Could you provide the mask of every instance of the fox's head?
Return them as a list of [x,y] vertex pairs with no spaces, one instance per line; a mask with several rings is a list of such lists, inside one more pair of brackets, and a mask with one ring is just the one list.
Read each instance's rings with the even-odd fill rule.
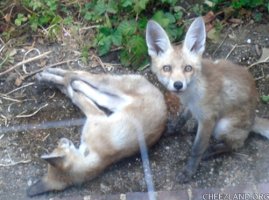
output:
[[206,34],[204,20],[200,17],[194,20],[187,32],[184,42],[182,46],[172,46],[168,36],[163,28],[159,24],[152,20],[148,22],[146,30],[146,40],[148,48],[148,53],[151,58],[151,67],[152,71],[156,74],[160,82],[169,90],[175,92],[182,92],[186,90],[196,76],[201,70],[201,63],[202,55],[204,51],[205,47]]
[[56,147],[51,154],[41,156],[41,158],[48,162],[48,171],[46,175],[45,175],[38,181],[29,187],[27,191],[27,195],[31,197],[37,195],[42,194],[46,192],[57,190],[62,190],[69,186],[73,184],[73,182],[74,178],[70,172],[71,167],[70,156],[68,155],[70,147],[72,148],[73,143],[69,140],[65,138],[62,138],[59,142],[57,147]]

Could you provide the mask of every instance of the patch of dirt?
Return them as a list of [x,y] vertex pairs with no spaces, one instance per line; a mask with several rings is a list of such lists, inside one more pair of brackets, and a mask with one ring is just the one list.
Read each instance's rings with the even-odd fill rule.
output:
[[[46,163],[40,159],[41,155],[50,152],[56,145],[59,138],[64,137],[71,139],[78,146],[80,136],[81,126],[84,116],[71,102],[68,98],[55,89],[46,89],[34,82],[34,76],[23,81],[23,86],[33,82],[33,84],[11,93],[3,98],[3,94],[18,88],[14,83],[22,70],[18,68],[17,72],[12,72],[0,78],[0,169],[0,199],[27,199],[25,189],[43,175],[47,169]],[[170,114],[169,129],[155,146],[150,149],[149,154],[151,169],[153,174],[155,189],[169,191],[190,188],[199,188],[224,187],[233,185],[256,184],[262,182],[269,182],[269,148],[268,141],[263,137],[253,134],[247,139],[245,146],[236,152],[201,162],[199,170],[191,182],[187,184],[178,184],[175,179],[178,172],[183,169],[189,156],[195,133],[193,122],[189,122],[186,128],[175,127],[175,123],[179,114],[177,110],[177,102],[169,95]],[[95,194],[108,194],[123,193],[147,190],[144,177],[141,158],[139,154],[115,164],[106,170],[99,177],[80,186],[76,186],[61,192],[46,194],[34,198],[38,199],[48,199],[54,197],[62,197]],[[221,46],[208,42],[206,56],[213,55],[213,59],[224,58],[229,54],[229,59],[240,64],[248,65],[258,60],[260,56],[257,47],[269,47],[268,25],[249,24],[232,29],[223,30],[222,39],[226,38]],[[38,61],[27,65],[29,71],[34,70],[46,65],[69,59],[78,59],[76,53],[65,46],[53,44],[35,44],[43,52],[50,50],[54,52],[48,58],[39,63]],[[257,87],[260,95],[269,95],[269,63],[256,66],[250,69],[255,78],[265,75],[257,81]],[[79,65],[75,61],[61,66],[65,68],[99,72],[109,69],[101,67],[88,67]],[[260,103],[257,109],[257,115],[269,118],[269,105]],[[110,72],[119,74],[128,73],[135,73],[114,64]],[[161,87],[148,68],[142,73],[156,85]],[[14,60],[20,62],[25,51],[21,48],[17,52]],[[102,60],[109,62],[117,60],[116,53]],[[230,52],[234,45],[237,45],[232,52]],[[20,161],[24,161],[26,163],[16,163]],[[10,164],[12,166],[1,166]],[[27,114],[32,116],[22,116]],[[42,109],[35,113],[41,107]]]

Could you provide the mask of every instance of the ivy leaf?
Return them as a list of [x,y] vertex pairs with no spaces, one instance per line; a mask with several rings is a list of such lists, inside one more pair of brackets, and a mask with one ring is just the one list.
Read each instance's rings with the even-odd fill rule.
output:
[[121,46],[122,44],[122,35],[119,31],[115,31],[111,36],[111,38],[113,45],[117,46]]
[[176,24],[170,24],[166,30],[172,42],[177,41],[178,41],[182,38],[184,31],[183,27],[175,25]]
[[39,9],[40,8],[42,8],[42,3],[38,0],[34,0],[36,1],[31,1],[29,2],[29,6],[32,7],[33,10],[35,11]]
[[145,30],[148,20],[146,17],[142,17],[144,18],[140,18],[137,23],[138,23],[138,29],[141,30]]
[[163,11],[157,11],[153,16],[152,18],[157,22],[163,27],[165,28],[169,25],[170,21],[168,17],[166,16],[165,15]]
[[120,3],[123,8],[124,6],[124,8],[132,5],[133,4],[133,0],[121,0],[121,3]]
[[119,24],[119,25],[117,29],[119,32],[120,33],[123,35],[131,35],[135,33],[136,31],[137,25],[136,21],[132,20],[129,21],[125,20],[123,21]]
[[116,14],[117,14],[118,10],[118,5],[119,4],[115,3],[115,1],[110,0],[108,3],[106,11],[109,13]]
[[57,2],[59,1],[48,0],[50,1],[46,1],[46,3],[51,11],[56,11],[58,6]]
[[134,10],[136,13],[137,14],[138,14],[142,11],[145,10],[146,6],[149,1],[150,0],[138,0],[140,1],[135,1]]
[[98,0],[94,8],[94,11],[96,15],[103,15],[101,14],[105,13],[106,9],[106,4],[105,6],[104,0]]
[[93,13],[91,12],[86,12],[84,16],[84,19],[90,21],[93,19]]
[[100,56],[102,56],[108,53],[111,47],[112,41],[111,42],[111,37],[109,36],[107,37],[103,37],[98,43],[98,52]]
[[45,15],[46,16],[40,16],[39,20],[39,24],[42,25],[44,25],[48,23],[51,19],[49,16]]
[[28,18],[23,15],[24,14],[19,13],[17,16],[16,20],[15,18],[15,23],[18,27],[19,26],[24,22],[26,22]]
[[161,0],[162,3],[166,3],[171,5],[174,6],[177,2],[177,0]]
[[130,59],[130,55],[128,51],[126,50],[122,50],[120,53],[120,61],[122,65],[126,66],[130,66],[131,63],[129,57]]
[[[135,67],[136,68],[140,67],[143,63],[145,63],[147,52],[147,48],[146,43],[144,37],[138,36],[140,35],[135,35],[127,42],[126,46],[128,54],[128,60],[127,58],[121,59],[125,63],[128,65],[131,65]],[[126,53],[123,55],[126,56]]]
[[267,103],[269,103],[269,95],[265,95],[261,96],[261,98],[262,102]]
[[111,33],[111,29],[107,27],[102,27],[99,29],[100,33],[101,33],[105,36],[109,36]]
[[165,18],[169,20],[169,24],[173,23],[177,23],[176,22],[175,16],[171,13],[168,12],[164,14]]

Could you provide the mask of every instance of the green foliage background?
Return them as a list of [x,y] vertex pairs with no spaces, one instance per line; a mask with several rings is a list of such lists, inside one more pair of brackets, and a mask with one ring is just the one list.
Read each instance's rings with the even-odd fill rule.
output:
[[[65,26],[77,26],[78,22],[84,26],[96,26],[94,38],[90,46],[83,46],[82,51],[82,56],[86,59],[88,49],[92,47],[97,49],[98,55],[103,56],[113,49],[120,49],[119,55],[121,63],[125,66],[131,66],[135,68],[142,68],[148,63],[147,56],[147,49],[144,36],[146,24],[149,19],[153,19],[160,23],[169,34],[171,41],[179,41],[182,37],[184,33],[183,20],[183,15],[192,12],[201,15],[211,10],[219,10],[229,6],[235,10],[246,9],[263,8],[269,11],[269,0],[234,0],[230,1],[224,0],[212,0],[198,1],[191,9],[187,11],[180,6],[182,2],[178,0],[93,0],[89,1],[85,0],[13,0],[16,9],[11,18],[11,23],[18,27],[28,27],[34,32],[38,32],[38,30],[46,29],[50,38],[57,37]],[[0,4],[0,8],[7,7],[11,2],[8,0],[3,0]],[[10,36],[10,30],[7,29],[3,34],[6,37]],[[0,12],[3,18],[7,13]]]

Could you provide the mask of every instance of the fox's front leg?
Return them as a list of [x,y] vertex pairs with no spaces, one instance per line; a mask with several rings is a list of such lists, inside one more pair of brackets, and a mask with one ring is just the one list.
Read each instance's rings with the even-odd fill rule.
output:
[[203,120],[198,123],[198,129],[193,146],[192,147],[191,155],[186,166],[183,171],[179,174],[177,178],[179,182],[184,183],[189,182],[191,178],[195,173],[196,172],[203,155],[207,148],[208,148],[210,137],[213,131],[215,124],[215,120],[209,119],[205,120]]

